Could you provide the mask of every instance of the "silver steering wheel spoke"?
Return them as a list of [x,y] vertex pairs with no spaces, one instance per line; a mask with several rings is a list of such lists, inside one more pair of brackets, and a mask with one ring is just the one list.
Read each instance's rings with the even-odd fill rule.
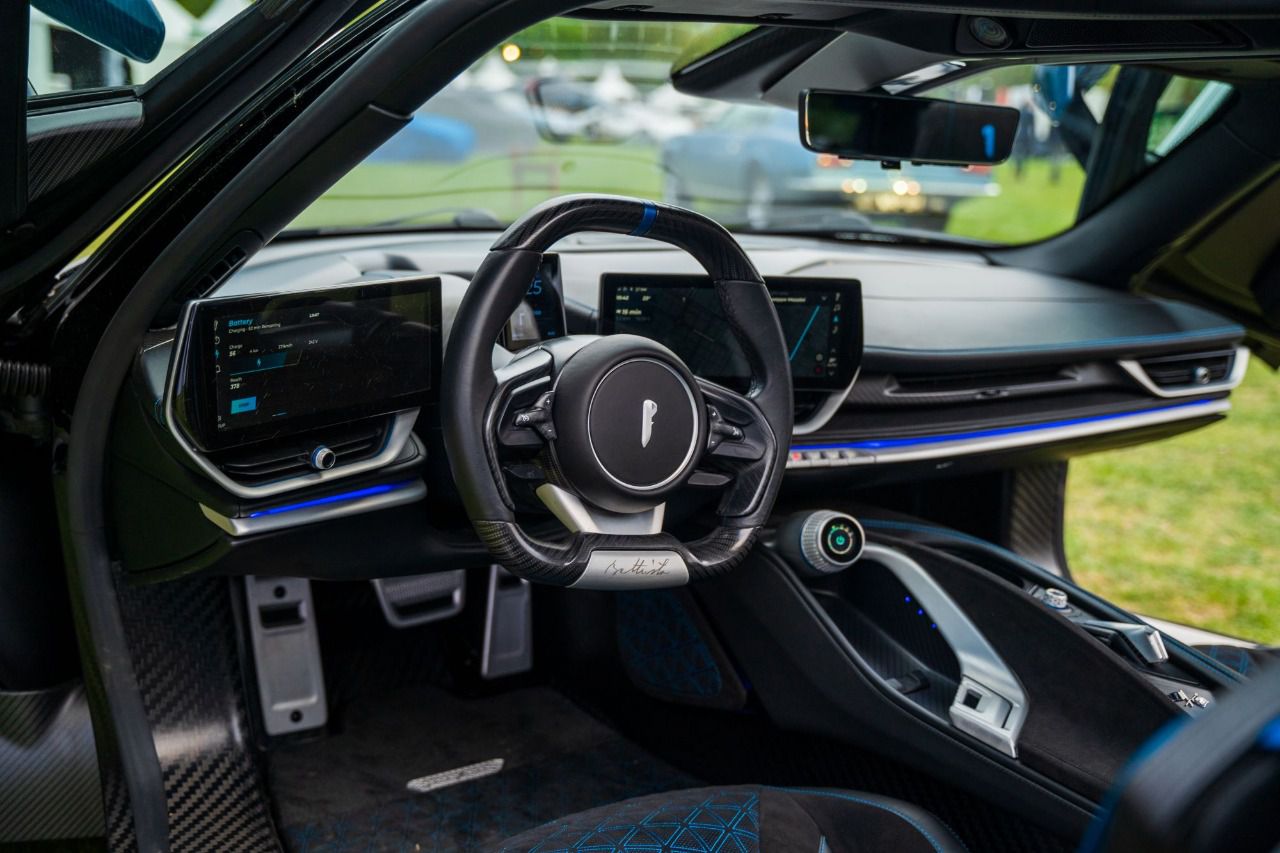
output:
[[605,534],[629,536],[655,535],[661,532],[665,516],[665,502],[638,512],[622,513],[610,511],[594,505],[568,490],[550,483],[544,483],[534,491],[542,502],[571,533]]

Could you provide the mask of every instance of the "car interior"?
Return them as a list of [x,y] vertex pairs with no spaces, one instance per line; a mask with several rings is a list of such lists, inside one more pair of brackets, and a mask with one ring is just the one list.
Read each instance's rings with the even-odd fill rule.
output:
[[[1280,366],[1280,9],[1245,3],[868,0],[647,0],[643,3],[519,0],[258,2],[140,88],[25,97],[22,197],[0,206],[0,339],[0,841],[49,850],[1274,851],[1280,839],[1280,673],[1274,649],[1133,613],[1075,582],[1063,542],[1071,459],[1209,428],[1228,417],[1245,372]],[[1016,221],[1018,197],[990,169],[1025,157],[1053,193],[1081,174],[1064,221],[1015,223],[1016,240],[944,232],[981,201]],[[662,109],[575,82],[579,68],[634,38],[616,67],[681,106]],[[644,79],[645,52],[693,32],[726,34]],[[398,149],[444,172],[456,146],[450,196],[416,192]],[[513,152],[522,137],[576,159],[573,170]],[[658,154],[639,164],[632,133]],[[575,38],[611,31],[614,47]],[[1202,523],[1188,494],[1184,524]]]

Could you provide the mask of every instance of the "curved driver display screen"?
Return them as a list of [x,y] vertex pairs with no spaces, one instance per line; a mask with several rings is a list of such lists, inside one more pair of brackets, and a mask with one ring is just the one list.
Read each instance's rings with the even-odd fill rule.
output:
[[435,277],[398,280],[258,297],[212,299],[192,303],[186,318],[179,396],[184,398],[187,430],[207,449],[218,449],[279,434],[417,406],[424,403],[438,369],[440,282]]
[[[739,385],[751,376],[744,356],[727,323],[710,279],[704,276],[626,274],[605,274],[601,279],[600,317],[602,334],[629,333],[653,339],[675,351],[694,374],[727,385]],[[862,353],[861,287],[858,281],[812,278],[770,277],[767,284],[785,336],[796,390],[842,390],[852,382]]]

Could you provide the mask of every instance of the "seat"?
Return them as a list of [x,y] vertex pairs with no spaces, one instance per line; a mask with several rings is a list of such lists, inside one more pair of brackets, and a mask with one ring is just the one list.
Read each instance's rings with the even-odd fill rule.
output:
[[575,814],[543,825],[506,841],[500,849],[514,853],[568,853],[572,851],[670,853],[752,853],[756,851],[804,851],[808,853],[854,853],[858,851],[894,851],[898,853],[949,853],[966,849],[945,825],[925,811],[903,802],[875,795],[830,789],[791,789],[756,786],[735,786],[684,790],[641,797]]

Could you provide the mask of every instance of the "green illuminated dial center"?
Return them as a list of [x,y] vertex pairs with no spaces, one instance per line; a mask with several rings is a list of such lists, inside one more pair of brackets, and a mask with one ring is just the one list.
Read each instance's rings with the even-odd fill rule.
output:
[[828,523],[821,541],[829,556],[837,560],[841,560],[847,557],[857,549],[858,537],[848,524],[843,521],[837,520]]

